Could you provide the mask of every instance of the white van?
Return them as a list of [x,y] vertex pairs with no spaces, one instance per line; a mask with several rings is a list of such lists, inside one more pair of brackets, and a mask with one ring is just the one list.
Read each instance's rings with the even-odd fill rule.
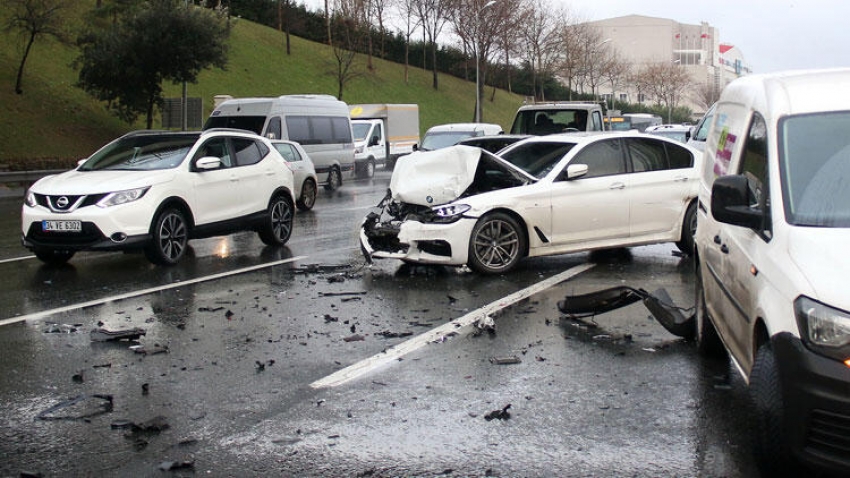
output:
[[353,178],[355,169],[354,145],[348,105],[329,95],[286,95],[273,98],[250,98],[228,99],[218,104],[204,125],[204,129],[217,128],[231,128],[249,130],[271,139],[280,139],[298,142],[308,154],[314,164],[317,175],[327,190],[334,190],[341,186],[344,178]]
[[695,333],[698,349],[706,355],[729,356],[748,385],[752,401],[754,448],[763,476],[813,476],[796,468],[801,465],[850,477],[850,295],[846,281],[850,275],[850,116],[850,68],[745,76],[726,86],[716,106],[705,145],[703,176],[700,189],[696,238],[697,291]]

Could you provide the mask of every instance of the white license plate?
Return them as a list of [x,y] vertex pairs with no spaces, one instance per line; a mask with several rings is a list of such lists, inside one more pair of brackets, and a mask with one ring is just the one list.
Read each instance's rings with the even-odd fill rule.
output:
[[42,225],[43,231],[48,232],[81,232],[81,221],[75,220],[43,220]]

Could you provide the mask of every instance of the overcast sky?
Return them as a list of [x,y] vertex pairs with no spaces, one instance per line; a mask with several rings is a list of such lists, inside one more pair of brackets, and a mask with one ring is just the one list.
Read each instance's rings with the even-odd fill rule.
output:
[[[586,20],[598,20],[634,14],[664,18],[687,24],[700,24],[703,20],[719,30],[720,42],[732,44],[739,48],[754,73],[764,73],[790,69],[850,66],[850,1],[846,0],[544,0],[556,4],[566,5],[575,14]],[[324,0],[295,0],[314,9],[323,9]]]

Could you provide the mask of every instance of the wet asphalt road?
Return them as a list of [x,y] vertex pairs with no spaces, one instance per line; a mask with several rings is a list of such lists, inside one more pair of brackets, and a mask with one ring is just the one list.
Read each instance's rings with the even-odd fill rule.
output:
[[[664,286],[677,304],[687,307],[693,303],[692,261],[672,255],[674,245],[660,245],[602,254],[578,254],[526,261],[507,277],[482,277],[461,269],[404,266],[394,261],[365,265],[356,242],[357,223],[384,194],[390,174],[381,170],[373,180],[351,182],[335,193],[321,195],[314,211],[298,215],[292,241],[283,249],[266,249],[253,233],[192,242],[193,255],[174,268],[151,267],[141,255],[80,253],[67,268],[43,267],[20,246],[18,201],[0,200],[1,318],[30,317],[0,328],[0,476],[18,476],[24,471],[51,476],[540,476],[756,476],[746,435],[745,389],[736,375],[727,383],[728,364],[702,361],[692,346],[665,331],[640,303],[581,322],[562,317],[555,304],[565,296],[623,284],[653,290]],[[595,267],[499,312],[493,335],[467,326],[339,386],[314,389],[312,383],[547,278],[591,261]],[[138,343],[92,342],[88,333],[100,323],[109,329],[145,328]],[[270,263],[277,264],[231,276],[228,272]],[[509,419],[486,418],[508,406]],[[138,344],[147,354],[129,348]]]

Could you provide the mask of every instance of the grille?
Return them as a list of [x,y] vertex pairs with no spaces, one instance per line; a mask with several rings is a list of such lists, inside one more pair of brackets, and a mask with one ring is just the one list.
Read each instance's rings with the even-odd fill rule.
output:
[[826,455],[841,461],[850,462],[850,416],[835,413],[816,409],[810,415],[806,444],[806,448],[816,453]]
[[54,212],[64,213],[73,211],[79,208],[93,205],[105,197],[106,193],[101,194],[89,195],[51,195],[35,194],[36,202],[40,205],[49,209]]

